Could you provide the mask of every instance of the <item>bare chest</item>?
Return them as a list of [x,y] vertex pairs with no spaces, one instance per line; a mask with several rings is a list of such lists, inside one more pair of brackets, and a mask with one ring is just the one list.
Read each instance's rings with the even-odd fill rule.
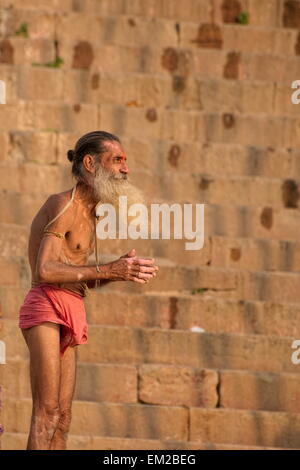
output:
[[94,251],[95,241],[94,222],[90,220],[83,220],[85,219],[75,221],[72,229],[65,234],[64,246],[64,250],[70,255],[88,256]]

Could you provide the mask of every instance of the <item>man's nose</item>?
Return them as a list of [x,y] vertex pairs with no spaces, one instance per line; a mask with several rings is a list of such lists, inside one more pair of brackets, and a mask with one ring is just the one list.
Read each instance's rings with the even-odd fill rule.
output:
[[126,163],[124,163],[121,168],[120,171],[123,173],[127,174],[129,173],[129,169]]

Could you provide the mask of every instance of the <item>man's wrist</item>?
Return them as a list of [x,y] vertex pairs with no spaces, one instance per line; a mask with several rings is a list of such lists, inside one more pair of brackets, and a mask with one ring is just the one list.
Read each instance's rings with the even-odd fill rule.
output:
[[96,279],[99,280],[104,280],[109,279],[110,272],[109,265],[109,264],[105,265],[97,265],[95,266],[96,270]]

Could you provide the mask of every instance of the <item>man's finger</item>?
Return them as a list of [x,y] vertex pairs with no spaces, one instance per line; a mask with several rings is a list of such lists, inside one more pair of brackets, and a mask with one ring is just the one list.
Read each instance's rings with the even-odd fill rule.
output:
[[157,270],[156,268],[158,267],[154,266],[140,266],[140,272],[151,273],[155,273],[155,275]]
[[145,273],[149,274],[153,277],[154,276],[156,276],[156,271],[155,267],[136,266],[131,266],[130,273],[131,274],[137,276],[137,277],[140,276]]
[[138,263],[141,265],[146,266],[150,266],[154,265],[154,261],[156,261],[152,258],[137,258]]
[[144,284],[148,282],[148,280],[142,279],[134,276],[130,276],[130,280],[134,282],[138,282],[139,283]]
[[136,255],[136,251],[134,248],[132,249],[128,252],[127,257],[135,257]]
[[141,279],[151,279],[153,278],[153,274],[146,273],[140,272],[139,273],[136,277],[137,277]]
[[134,248],[132,249],[126,254],[120,257],[123,258],[134,258],[136,255],[136,251]]

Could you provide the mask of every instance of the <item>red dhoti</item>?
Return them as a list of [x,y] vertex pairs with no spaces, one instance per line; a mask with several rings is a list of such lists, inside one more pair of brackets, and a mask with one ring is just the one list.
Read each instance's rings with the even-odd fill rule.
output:
[[60,351],[62,357],[68,346],[74,346],[78,344],[83,344],[87,342],[87,338],[88,326],[86,320],[86,313],[83,298],[80,294],[45,283],[39,285],[30,289],[25,298],[19,312],[19,328],[24,329],[38,325],[44,322],[53,322],[61,325],[60,338]]

